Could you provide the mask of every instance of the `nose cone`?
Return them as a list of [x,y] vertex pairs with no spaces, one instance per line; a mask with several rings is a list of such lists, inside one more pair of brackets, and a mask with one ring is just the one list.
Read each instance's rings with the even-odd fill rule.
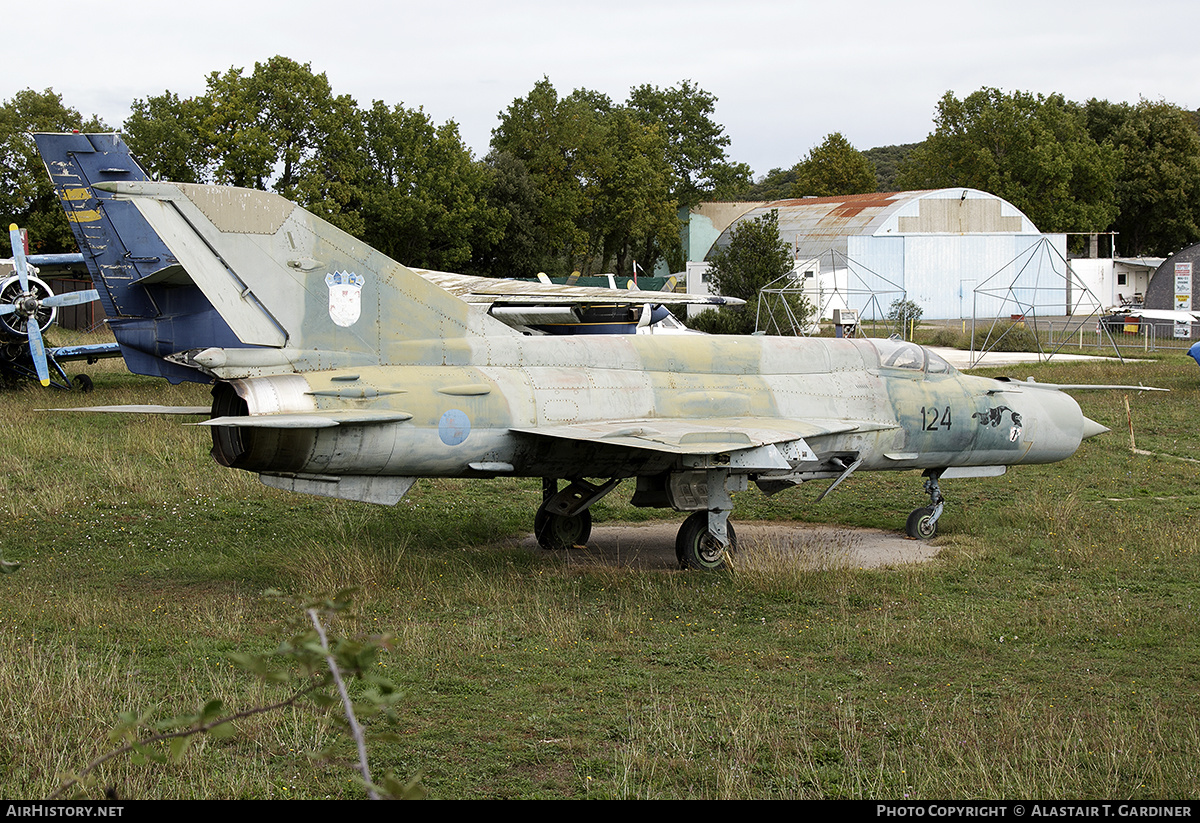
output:
[[1084,416],[1081,437],[1085,440],[1110,431],[1110,429]]

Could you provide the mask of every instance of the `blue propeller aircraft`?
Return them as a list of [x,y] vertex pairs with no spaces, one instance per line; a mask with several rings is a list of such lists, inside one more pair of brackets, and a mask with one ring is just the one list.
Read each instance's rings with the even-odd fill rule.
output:
[[91,380],[85,375],[77,375],[72,382],[60,364],[65,361],[84,359],[90,361],[118,355],[116,344],[102,344],[46,348],[43,334],[54,321],[58,308],[92,302],[99,298],[95,289],[55,294],[47,283],[35,275],[37,265],[67,266],[84,263],[82,255],[28,255],[24,235],[16,224],[10,224],[9,231],[13,255],[11,264],[15,273],[0,283],[0,372],[8,376],[37,379],[42,385],[65,389],[77,387],[86,391],[91,389]]
[[115,135],[36,135],[38,146],[77,238],[89,257],[114,334],[130,368],[141,373],[213,383],[212,454],[223,465],[256,473],[266,486],[375,503],[396,504],[420,478],[541,477],[544,497],[533,520],[540,545],[560,549],[588,541],[591,506],[627,479],[636,479],[632,504],[688,512],[675,544],[682,567],[720,568],[737,542],[732,523],[733,496],[753,482],[769,494],[812,480],[831,479],[827,494],[858,471],[922,471],[930,503],[911,513],[905,528],[915,538],[932,538],[943,510],[941,478],[1001,475],[1009,465],[1055,462],[1073,455],[1083,440],[1108,430],[1082,414],[1067,387],[963,375],[935,353],[906,341],[690,335],[532,336],[521,332],[282,197],[258,190],[138,180],[128,162],[114,162]]

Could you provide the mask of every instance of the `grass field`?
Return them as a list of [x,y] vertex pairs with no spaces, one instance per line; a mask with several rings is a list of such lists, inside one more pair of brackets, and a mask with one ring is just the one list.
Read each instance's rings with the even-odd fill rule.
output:
[[[886,570],[802,570],[770,559],[769,547],[744,546],[737,570],[717,575],[574,565],[566,558],[503,546],[502,539],[529,531],[541,489],[536,481],[421,482],[395,509],[287,495],[211,461],[206,430],[148,416],[79,416],[34,411],[47,405],[136,403],[205,404],[208,391],[93,368],[97,391],[86,398],[23,388],[0,394],[2,554],[22,568],[0,580],[0,796],[37,799],[105,750],[123,711],[160,718],[189,712],[217,696],[232,712],[282,696],[232,663],[231,654],[275,649],[293,613],[266,589],[300,596],[357,586],[357,611],[330,628],[345,635],[391,633],[396,638],[378,666],[406,691],[393,738],[371,745],[372,768],[413,776],[436,798],[1185,798],[1200,795],[1200,597],[1197,520],[1200,370],[1183,355],[1137,363],[1017,367],[1007,372],[1048,382],[1138,383],[1169,388],[1171,393],[1078,393],[1086,414],[1114,429],[1059,465],[1017,468],[1001,478],[949,481],[936,561]],[[231,737],[199,739],[178,763],[138,765],[125,756],[102,766],[91,797],[110,787],[121,798],[363,798],[333,714],[302,704],[242,722]],[[735,520],[805,520],[902,530],[906,514],[925,500],[918,473],[856,475],[818,505],[824,482],[767,499],[753,490],[738,496]],[[682,516],[632,509],[619,491],[595,507],[597,522]],[[1139,450],[1130,452],[1126,397]]]

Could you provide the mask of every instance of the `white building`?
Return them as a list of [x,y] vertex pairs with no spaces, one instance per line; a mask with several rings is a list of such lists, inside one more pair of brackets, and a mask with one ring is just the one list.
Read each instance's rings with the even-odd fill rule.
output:
[[823,318],[831,316],[833,307],[855,308],[864,320],[885,315],[894,299],[916,301],[927,319],[991,317],[1030,313],[1062,316],[1081,300],[1082,283],[1069,284],[1066,256],[1066,234],[1043,234],[1021,210],[997,196],[965,187],[939,190],[796,199],[768,202],[703,204],[691,212],[684,234],[684,247],[689,259],[687,291],[706,290],[703,262],[714,248],[729,244],[731,231],[740,223],[776,210],[781,238],[792,246],[799,278],[809,271],[816,277],[821,297]]
[[1142,307],[1152,275],[1166,258],[1091,258],[1072,258],[1069,262],[1073,272],[1099,300],[1105,308]]

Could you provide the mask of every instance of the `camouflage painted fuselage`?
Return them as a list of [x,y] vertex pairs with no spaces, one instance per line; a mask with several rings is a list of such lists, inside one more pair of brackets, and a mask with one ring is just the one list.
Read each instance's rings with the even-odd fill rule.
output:
[[[934,482],[946,468],[992,473],[1012,464],[1060,461],[1101,428],[1084,417],[1071,397],[1051,389],[962,375],[930,351],[901,342],[767,337],[526,336],[365,244],[281,197],[266,192],[124,179],[101,162],[89,173],[74,159],[104,141],[67,138],[62,147],[41,139],[48,167],[81,244],[90,243],[115,332],[128,361],[173,379],[214,380],[213,455],[226,465],[259,473],[269,486],[376,502],[396,502],[419,477],[531,476],[552,479],[604,479],[604,488],[586,486],[558,513],[571,518],[619,478],[639,477],[635,503],[716,512],[709,525],[722,544],[730,494],[752,479],[770,491],[815,478],[845,478],[855,470],[932,469]],[[123,226],[144,226],[156,243],[153,254],[113,254]],[[126,249],[142,243],[121,235]]]
[[[269,474],[443,476],[626,477],[726,465],[743,455],[752,461],[734,468],[755,480],[778,478],[795,482],[838,474],[847,461],[862,459],[861,470],[985,467],[1058,461],[1076,452],[1086,427],[1076,401],[1063,393],[962,374],[919,346],[882,340],[683,336],[669,339],[618,335],[601,339],[509,337],[413,345],[412,363],[233,380],[229,386],[245,405],[217,411],[217,421],[234,422],[227,413],[257,416],[297,415],[297,420],[352,410],[397,416],[390,421],[311,428],[239,427],[240,439],[218,455],[225,464]],[[805,445],[789,451],[778,447],[795,441]]]

